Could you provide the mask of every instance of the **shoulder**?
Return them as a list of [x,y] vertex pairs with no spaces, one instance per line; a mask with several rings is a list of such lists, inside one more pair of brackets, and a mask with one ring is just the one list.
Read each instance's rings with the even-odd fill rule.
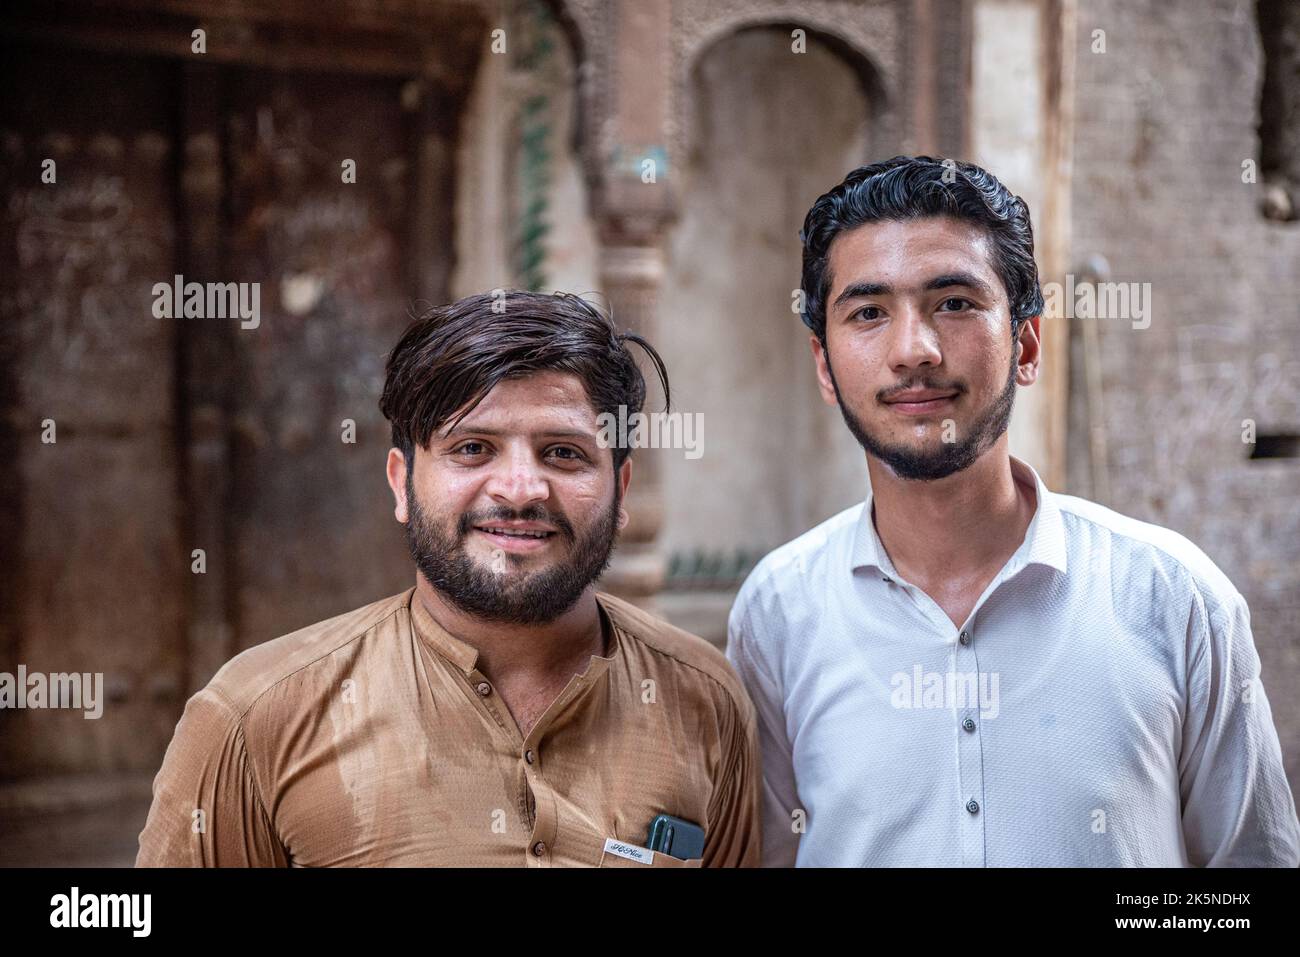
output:
[[658,667],[678,672],[718,694],[739,713],[746,716],[750,714],[749,700],[725,655],[711,643],[650,614],[627,601],[603,592],[598,594],[598,600],[623,638],[633,646],[627,652],[653,657]]
[[752,570],[740,588],[732,610],[733,623],[740,617],[754,615],[768,621],[780,615],[784,607],[808,608],[810,604],[805,598],[825,587],[827,579],[834,570],[849,571],[857,533],[865,503],[860,502],[838,513],[766,555]]
[[741,588],[741,595],[786,588],[805,588],[810,585],[809,574],[830,566],[848,568],[865,502],[858,502],[812,528],[766,554],[745,580]]
[[1185,536],[1171,529],[1127,516],[1105,506],[1078,497],[1058,494],[1055,499],[1066,526],[1067,539],[1083,563],[1101,555],[1114,584],[1135,593],[1134,597],[1162,601],[1179,598],[1198,599],[1211,615],[1244,600],[1229,578],[1202,549]]
[[238,654],[222,667],[200,694],[224,701],[235,717],[241,717],[264,695],[274,687],[382,628],[396,624],[408,605],[411,591],[408,590],[254,646]]

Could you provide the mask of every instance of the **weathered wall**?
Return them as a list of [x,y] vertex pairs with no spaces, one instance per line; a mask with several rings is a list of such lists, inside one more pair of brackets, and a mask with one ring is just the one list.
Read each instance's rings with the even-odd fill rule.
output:
[[[164,749],[183,698],[181,644],[187,564],[179,532],[173,355],[176,327],[150,316],[150,284],[170,277],[175,267],[173,126],[176,70],[169,65],[85,55],[74,72],[57,53],[10,50],[5,63],[0,117],[0,261],[0,365],[3,501],[0,671],[14,674],[21,663],[31,673],[104,673],[106,702],[99,720],[86,720],[80,710],[0,710],[0,779],[43,771],[113,771],[151,766]],[[43,160],[54,159],[55,183],[41,183]]]
[[[251,646],[405,589],[414,580],[383,472],[391,433],[375,402],[383,382],[385,356],[405,328],[411,291],[402,261],[414,178],[397,80],[242,70],[227,77],[229,181],[225,271],[234,280],[261,283],[261,325],[236,331],[231,375],[233,420],[229,514],[233,591],[231,616],[237,648]],[[340,163],[346,156],[357,163],[356,183],[343,183]],[[344,420],[355,423],[355,441],[345,442]]]
[[[223,66],[202,75],[170,60],[14,45],[6,50],[6,96],[0,116],[0,192],[5,270],[0,276],[0,468],[3,587],[0,604],[0,671],[104,673],[104,717],[87,722],[78,710],[6,710],[0,714],[0,779],[73,772],[155,770],[186,697],[238,650],[399,591],[413,575],[383,473],[390,431],[377,407],[386,354],[401,333],[415,289],[445,301],[452,247],[445,241],[429,255],[412,255],[418,234],[450,235],[427,207],[440,195],[449,222],[451,183],[426,148],[436,136],[395,78]],[[187,280],[259,284],[260,314],[250,327],[237,318],[163,318],[154,312],[153,286],[180,274]],[[199,604],[219,612],[206,658],[188,637]],[[198,135],[194,88],[205,83],[219,105]],[[218,329],[227,348],[220,357],[191,346]],[[211,244],[194,249],[195,221],[211,218]],[[195,460],[212,464],[222,481],[214,488],[194,470]],[[57,161],[55,182],[40,181],[46,157]],[[215,196],[210,209],[195,201],[198,183]],[[357,163],[356,183],[343,181],[343,159]],[[212,528],[195,527],[200,511],[216,516]],[[191,550],[202,549],[205,567],[195,574]]]
[[[1241,422],[1253,418],[1260,432],[1300,432],[1300,271],[1300,224],[1266,220],[1259,211],[1261,185],[1242,183],[1242,161],[1261,156],[1257,128],[1263,62],[1253,3],[1237,0],[1178,4],[1079,0],[1072,250],[1078,265],[1100,253],[1109,263],[1113,280],[1152,283],[1153,309],[1150,328],[1136,329],[1124,319],[1099,321],[1103,419],[1107,467],[1095,482],[1084,391],[1073,389],[1069,490],[1138,518],[1170,527],[1190,537],[1223,569],[1248,600],[1266,687],[1278,725],[1293,791],[1300,782],[1300,464],[1296,459],[1250,460]],[[1092,53],[1096,29],[1105,30],[1106,53]]]

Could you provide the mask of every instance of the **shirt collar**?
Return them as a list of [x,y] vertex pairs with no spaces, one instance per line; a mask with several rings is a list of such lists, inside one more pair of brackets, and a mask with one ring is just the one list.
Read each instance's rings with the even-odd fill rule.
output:
[[[428,645],[467,675],[474,674],[478,657],[477,649],[446,631],[430,614],[416,593],[416,588],[412,587],[406,594],[406,606],[416,634]],[[594,678],[603,673],[620,653],[622,642],[620,631],[604,602],[602,594],[596,593],[597,602],[609,643],[608,657],[593,655],[583,676]]]
[[[1006,571],[1010,574],[1028,565],[1041,564],[1065,573],[1068,565],[1064,523],[1053,493],[1046,487],[1038,473],[1027,463],[1009,455],[1013,476],[1023,482],[1033,482],[1036,492],[1036,508],[1023,542],[1009,561]],[[857,523],[852,555],[852,569],[875,566],[892,578],[900,577],[879,538],[873,519],[873,494],[869,491]]]

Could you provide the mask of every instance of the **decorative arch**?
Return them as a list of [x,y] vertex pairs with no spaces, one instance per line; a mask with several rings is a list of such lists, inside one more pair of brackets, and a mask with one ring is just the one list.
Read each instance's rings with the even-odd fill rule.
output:
[[757,29],[805,30],[808,42],[819,44],[843,61],[857,78],[870,112],[868,137],[888,149],[901,145],[905,95],[897,78],[901,28],[897,5],[859,6],[825,1],[797,7],[787,2],[714,2],[710,0],[688,0],[674,16],[674,66],[671,140],[674,155],[684,157],[695,118],[690,86],[696,67],[716,44],[731,35]]

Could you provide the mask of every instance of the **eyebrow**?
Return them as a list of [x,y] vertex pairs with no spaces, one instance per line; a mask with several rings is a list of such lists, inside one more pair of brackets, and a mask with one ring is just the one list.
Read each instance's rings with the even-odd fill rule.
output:
[[[960,286],[976,290],[987,296],[993,296],[994,292],[988,284],[971,273],[965,272],[956,272],[939,275],[927,281],[922,288],[926,291],[931,291]],[[834,301],[833,305],[838,306],[852,299],[875,296],[893,295],[896,289],[887,283],[857,282],[848,285]]]
[[[443,436],[441,440],[445,441],[464,434],[491,436],[502,436],[515,434],[513,430],[498,429],[458,425]],[[582,439],[591,440],[596,434],[576,430],[554,429],[544,429],[527,434],[534,438],[561,438]]]

